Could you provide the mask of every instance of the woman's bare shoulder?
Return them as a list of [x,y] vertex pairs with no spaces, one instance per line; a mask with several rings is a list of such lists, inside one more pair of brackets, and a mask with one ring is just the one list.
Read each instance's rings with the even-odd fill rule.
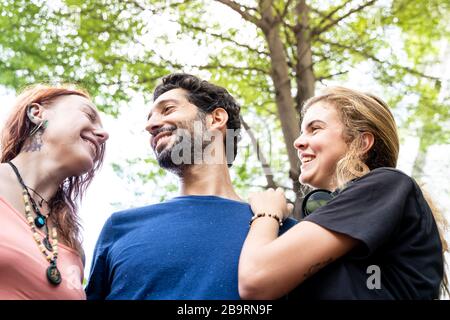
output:
[[7,197],[11,192],[17,188],[16,183],[13,178],[14,178],[12,175],[13,173],[10,166],[6,163],[1,163],[0,166],[0,196]]

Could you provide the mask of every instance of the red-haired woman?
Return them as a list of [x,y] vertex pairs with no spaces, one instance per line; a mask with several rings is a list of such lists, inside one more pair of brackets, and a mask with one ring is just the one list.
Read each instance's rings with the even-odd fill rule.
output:
[[79,238],[80,227],[77,214],[77,204],[103,160],[105,142],[108,138],[108,134],[102,127],[99,114],[89,97],[84,91],[68,87],[54,87],[39,85],[24,91],[19,97],[2,131],[1,144],[0,187],[0,216],[2,228],[0,232],[0,299],[85,299],[85,294],[82,286],[84,257]]

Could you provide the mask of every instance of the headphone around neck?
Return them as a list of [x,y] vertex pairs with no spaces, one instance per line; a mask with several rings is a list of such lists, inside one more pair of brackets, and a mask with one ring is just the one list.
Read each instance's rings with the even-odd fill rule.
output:
[[325,206],[330,201],[334,198],[347,187],[359,178],[357,178],[348,182],[341,188],[336,189],[334,192],[324,189],[316,189],[308,193],[304,198],[302,202],[301,210],[303,218],[309,215],[321,207]]

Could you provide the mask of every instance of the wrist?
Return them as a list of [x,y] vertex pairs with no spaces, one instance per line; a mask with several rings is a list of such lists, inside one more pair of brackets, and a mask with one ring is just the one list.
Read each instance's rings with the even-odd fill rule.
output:
[[254,214],[249,223],[250,226],[256,219],[266,217],[271,218],[279,224],[280,228],[283,224],[284,219],[279,217],[278,215],[264,212],[260,212],[256,214]]

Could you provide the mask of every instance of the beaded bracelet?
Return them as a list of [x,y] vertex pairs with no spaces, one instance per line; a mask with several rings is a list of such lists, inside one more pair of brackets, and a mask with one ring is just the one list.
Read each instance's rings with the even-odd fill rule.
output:
[[250,226],[253,222],[253,221],[261,217],[270,217],[276,220],[281,228],[282,224],[283,226],[283,222],[282,221],[277,215],[268,213],[260,213],[253,215],[249,223]]

